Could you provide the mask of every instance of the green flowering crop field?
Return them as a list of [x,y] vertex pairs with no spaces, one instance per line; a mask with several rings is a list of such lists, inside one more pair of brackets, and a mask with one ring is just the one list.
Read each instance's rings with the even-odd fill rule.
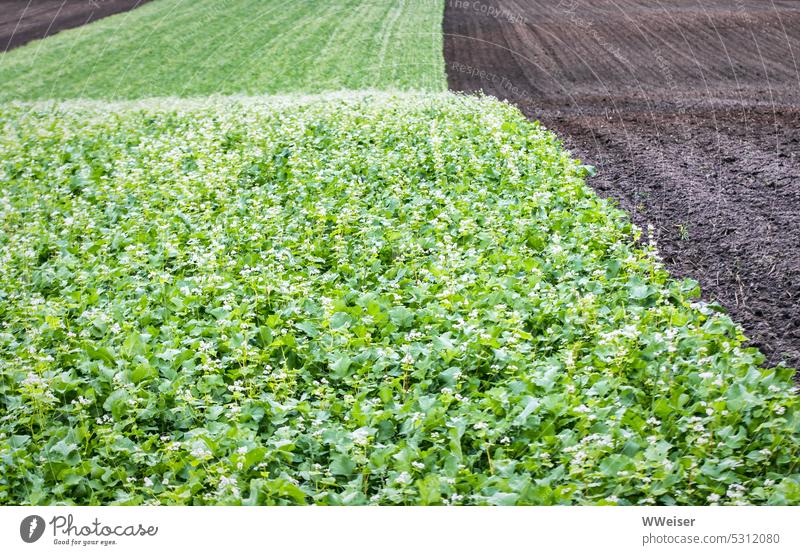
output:
[[0,504],[38,504],[618,504],[799,503],[800,411],[788,368],[763,368],[759,352],[743,347],[740,329],[716,307],[699,302],[696,283],[670,279],[652,249],[634,241],[638,232],[623,213],[595,195],[582,179],[587,169],[569,157],[552,134],[497,100],[443,94],[334,94],[326,97],[3,105],[0,109],[0,323]]
[[157,96],[195,96],[219,94],[265,94],[363,89],[444,91],[446,87],[442,34],[443,0],[304,0],[298,3],[270,0],[155,0],[134,10],[66,31],[0,55],[0,100],[75,99],[134,99]]

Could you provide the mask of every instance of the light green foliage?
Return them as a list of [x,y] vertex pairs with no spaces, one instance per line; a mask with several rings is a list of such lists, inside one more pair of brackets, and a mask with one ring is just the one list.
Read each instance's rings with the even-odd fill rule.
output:
[[27,45],[0,56],[0,101],[58,98],[86,98],[109,99],[161,96],[196,96],[213,94],[315,92],[362,88],[443,91],[446,87],[442,46],[443,0],[306,0],[295,2],[264,0],[156,0],[132,11],[117,15]]
[[581,177],[587,170],[571,159],[553,136],[505,103],[444,94],[264,100],[218,100],[207,104],[163,101],[133,105],[22,105],[1,107],[0,306],[0,503],[507,504],[798,503],[798,405],[788,369],[762,369],[762,355],[741,346],[741,331],[715,307],[696,302],[696,284],[671,280],[652,252],[640,250],[626,216],[593,194]]

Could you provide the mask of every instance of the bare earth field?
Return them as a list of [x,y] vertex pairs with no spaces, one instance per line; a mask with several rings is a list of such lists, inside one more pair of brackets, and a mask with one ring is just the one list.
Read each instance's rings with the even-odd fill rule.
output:
[[488,0],[481,2],[447,0],[444,21],[446,66],[451,90],[484,92],[516,103],[528,115],[556,131],[575,155],[598,168],[598,174],[590,181],[600,194],[615,199],[643,228],[652,223],[661,254],[673,274],[699,280],[706,298],[724,305],[773,364],[781,362],[800,368],[800,63],[800,0],[673,0],[668,3],[648,0]]
[[81,26],[104,17],[136,8],[150,0],[0,0],[0,50],[6,51],[34,40],[50,36],[62,30]]

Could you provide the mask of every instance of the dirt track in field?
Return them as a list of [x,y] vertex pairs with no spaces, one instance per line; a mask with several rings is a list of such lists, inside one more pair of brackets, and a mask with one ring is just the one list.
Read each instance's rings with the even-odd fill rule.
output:
[[0,52],[12,49],[34,40],[50,36],[62,30],[81,26],[104,17],[135,8],[151,0],[0,0]]
[[714,300],[726,307],[772,364],[782,362],[800,369],[800,69],[800,0],[446,0],[444,31],[449,87],[457,91],[482,91],[518,104],[528,117],[538,119],[559,134],[573,154],[598,168],[598,175],[589,181],[601,195],[615,199],[643,228],[652,223],[661,254],[673,274],[699,280],[707,300]]

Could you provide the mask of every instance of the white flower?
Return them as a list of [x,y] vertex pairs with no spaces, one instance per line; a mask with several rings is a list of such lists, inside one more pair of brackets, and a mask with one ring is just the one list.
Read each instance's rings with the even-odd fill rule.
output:
[[716,503],[717,502],[721,499],[720,495],[716,493],[711,493],[707,498],[708,501],[712,503]]
[[784,414],[786,409],[785,408],[784,406],[777,406],[774,410],[774,412],[778,415],[782,415]]
[[22,386],[36,386],[47,387],[47,384],[44,379],[37,375],[29,372],[25,379],[22,380],[21,383]]
[[425,468],[425,464],[419,461],[413,461],[411,464],[414,468],[418,470],[422,470]]
[[488,424],[485,422],[479,422],[473,425],[473,429],[478,430],[488,429]]
[[144,485],[147,487],[151,487],[153,486],[153,482],[151,478],[147,477],[145,477],[144,480]]
[[207,449],[200,446],[196,446],[191,452],[191,455],[197,458],[201,459],[211,457],[212,453]]
[[355,444],[360,445],[365,445],[368,443],[369,433],[369,429],[365,428],[360,428],[350,433],[351,438]]
[[708,379],[713,377],[715,375],[711,372],[702,372],[698,374],[699,377],[703,379]]
[[79,396],[78,398],[72,401],[72,404],[86,406],[92,403],[92,401],[82,396]]
[[726,493],[727,497],[733,499],[737,499],[743,497],[746,490],[746,488],[740,484],[731,484],[728,488]]

